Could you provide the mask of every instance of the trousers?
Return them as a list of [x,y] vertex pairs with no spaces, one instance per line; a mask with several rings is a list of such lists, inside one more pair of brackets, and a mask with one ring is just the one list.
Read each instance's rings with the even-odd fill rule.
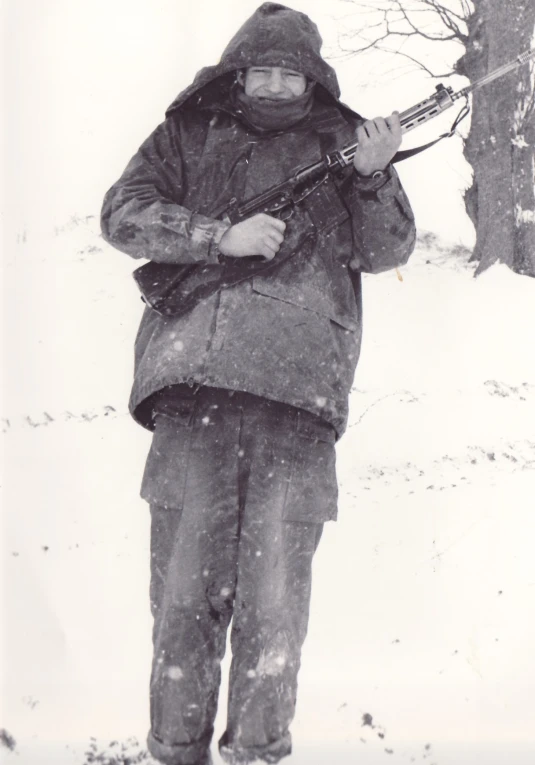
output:
[[149,752],[167,765],[199,765],[208,761],[210,742],[213,734],[227,631],[232,620],[227,728],[219,743],[221,755],[228,763],[275,762],[291,752],[290,723],[294,717],[300,656],[308,625],[312,562],[325,522],[336,517],[335,433],[331,426],[316,416],[296,408],[243,393],[203,387],[196,392],[162,399],[155,407],[156,426],[143,477],[141,494],[151,505],[151,571],[150,596],[153,619],[153,660],[150,687],[151,728],[148,737]]

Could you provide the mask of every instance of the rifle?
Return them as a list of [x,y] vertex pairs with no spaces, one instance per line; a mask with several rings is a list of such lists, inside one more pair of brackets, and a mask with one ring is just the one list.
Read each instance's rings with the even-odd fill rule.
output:
[[[279,253],[272,261],[266,262],[261,258],[255,257],[244,259],[225,258],[222,264],[161,264],[152,261],[135,270],[133,274],[146,304],[163,315],[179,315],[188,311],[200,300],[204,299],[222,287],[232,286],[255,275],[268,273],[297,252],[295,248],[281,257]],[[234,197],[223,208],[214,212],[212,217],[224,219],[234,224],[259,213],[265,213],[286,221],[291,218],[297,206],[332,177],[340,176],[351,165],[358,147],[358,140],[346,146],[327,154],[312,164],[296,169],[289,178],[240,204]],[[410,157],[453,135],[462,119],[469,113],[468,95],[475,90],[512,71],[535,56],[535,48],[524,52],[512,61],[456,92],[440,83],[431,96],[400,113],[401,134],[409,132],[441,114],[462,97],[465,103],[448,132],[422,146],[398,152],[392,161],[398,162]],[[299,250],[311,240],[309,235],[300,244]]]

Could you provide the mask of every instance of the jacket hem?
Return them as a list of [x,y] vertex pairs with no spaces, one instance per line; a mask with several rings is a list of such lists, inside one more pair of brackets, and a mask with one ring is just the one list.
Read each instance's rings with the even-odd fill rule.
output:
[[[154,430],[154,424],[152,416],[150,402],[151,397],[164,388],[175,385],[187,384],[192,389],[198,386],[203,386],[244,392],[310,412],[328,423],[334,428],[337,441],[341,437],[345,430],[347,422],[347,405],[344,407],[334,399],[327,399],[317,396],[323,401],[321,406],[313,407],[305,400],[297,400],[289,396],[276,395],[265,388],[258,389],[254,386],[244,384],[242,381],[225,381],[204,375],[198,374],[187,377],[183,375],[153,380],[147,385],[134,389],[130,398],[129,407],[130,414],[137,423],[149,430]],[[336,417],[335,412],[344,413]]]

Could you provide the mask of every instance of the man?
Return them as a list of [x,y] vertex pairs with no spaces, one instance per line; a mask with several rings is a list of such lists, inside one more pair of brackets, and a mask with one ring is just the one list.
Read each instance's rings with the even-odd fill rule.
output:
[[[131,411],[138,422],[155,431],[141,490],[151,509],[151,602],[154,620],[149,749],[155,758],[170,765],[208,764],[227,629],[233,619],[227,729],[218,745],[225,762],[277,761],[291,752],[289,726],[294,715],[300,652],[307,629],[312,561],[325,521],[336,518],[335,443],[346,426],[348,396],[359,354],[361,334],[360,273],[392,269],[406,261],[414,245],[414,219],[391,162],[401,140],[398,116],[365,121],[340,103],[335,71],[320,57],[321,37],[307,16],[270,1],[261,6],[230,41],[218,65],[204,69],[171,106],[164,121],[146,141],[106,197],[101,221],[105,239],[126,254],[164,264],[225,265],[259,261],[258,271],[205,297],[181,315],[162,315],[147,306],[138,332]],[[261,213],[234,225],[212,213],[224,202],[247,200],[325,153],[354,141],[355,131],[359,142],[352,169],[299,204],[288,223]],[[277,266],[263,272],[262,262]]]

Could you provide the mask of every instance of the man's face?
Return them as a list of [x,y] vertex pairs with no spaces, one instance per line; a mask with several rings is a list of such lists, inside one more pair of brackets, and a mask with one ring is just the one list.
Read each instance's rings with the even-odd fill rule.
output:
[[294,70],[278,67],[248,67],[244,74],[240,73],[238,80],[242,85],[247,96],[275,101],[291,99],[300,96],[305,92],[307,85],[306,77],[301,73]]

